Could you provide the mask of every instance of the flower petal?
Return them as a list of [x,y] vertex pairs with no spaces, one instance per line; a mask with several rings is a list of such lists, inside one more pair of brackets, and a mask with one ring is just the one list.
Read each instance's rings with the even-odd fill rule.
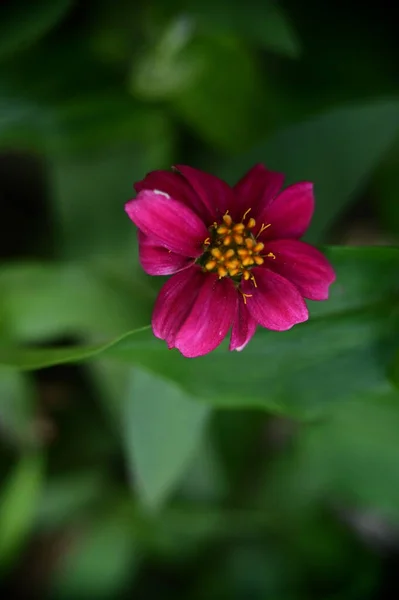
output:
[[[184,356],[191,358],[204,355],[214,350],[225,338],[232,324],[237,310],[238,294],[231,279],[227,278],[219,279],[216,274],[204,274],[202,285],[187,318],[177,334],[174,344]],[[182,302],[186,302],[186,298],[182,298]]]
[[261,224],[271,224],[258,239],[262,240],[269,239],[298,238],[302,237],[309,226],[314,210],[314,205],[313,184],[309,182],[304,182],[291,185],[281,192],[270,205],[265,206],[256,220]]
[[193,259],[177,254],[160,245],[157,239],[146,235],[138,229],[139,252],[140,262],[145,272],[151,275],[171,275],[187,267],[193,263]]
[[252,168],[238,182],[234,187],[237,200],[236,199],[237,206],[235,212],[232,216],[235,221],[241,220],[244,213],[251,207],[250,217],[258,214],[260,209],[263,209],[273,201],[281,189],[284,183],[284,175],[278,172],[270,171],[262,164],[257,164]]
[[204,219],[207,214],[207,210],[203,203],[191,186],[181,174],[176,171],[156,170],[147,174],[144,179],[134,184],[134,187],[137,193],[145,190],[152,191],[156,190],[165,192],[172,198],[184,204],[193,210],[199,216]]
[[206,226],[211,226],[214,221],[220,221],[227,210],[233,210],[236,200],[232,189],[227,183],[215,176],[185,165],[176,165],[176,168],[188,182],[199,197],[206,208]]
[[152,317],[152,327],[155,336],[166,341],[170,348],[174,347],[174,341],[182,325],[187,317],[203,283],[204,277],[200,267],[195,265],[176,274],[167,281],[162,287],[155,304]]
[[262,326],[268,329],[279,331],[287,330],[296,324],[308,320],[308,312],[306,304],[297,288],[285,278],[278,274],[265,268],[254,268],[252,272],[255,278],[257,288],[251,281],[243,282],[241,286],[242,291],[246,296],[246,307],[253,318]]
[[230,341],[229,350],[234,350],[241,351],[247,344],[253,336],[257,327],[257,323],[250,314],[245,304],[239,298],[237,310],[232,329]]
[[293,283],[304,297],[313,300],[324,300],[328,298],[329,286],[334,282],[336,277],[333,269],[328,260],[315,248],[306,243],[296,240],[274,240],[267,243],[267,251],[273,253],[276,258],[267,263],[267,267],[278,273]]
[[208,235],[208,231],[201,219],[188,207],[173,199],[163,192],[142,190],[135,199],[130,201],[124,206],[129,217],[144,234],[154,237],[158,240],[159,244],[179,254],[190,257],[199,257],[203,251],[202,246]]

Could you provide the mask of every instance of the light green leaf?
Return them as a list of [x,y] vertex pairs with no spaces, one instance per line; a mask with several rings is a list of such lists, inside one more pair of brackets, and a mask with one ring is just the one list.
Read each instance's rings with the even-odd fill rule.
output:
[[315,182],[316,210],[307,238],[312,241],[321,241],[331,225],[362,189],[397,136],[399,128],[399,102],[377,101],[367,104],[336,109],[305,122],[288,128],[225,167],[225,176],[232,181],[238,179],[237,175],[258,162],[263,162],[270,168],[285,172],[289,183],[305,180]]
[[33,524],[42,489],[44,471],[43,456],[39,453],[23,456],[6,480],[0,491],[0,562],[2,566],[6,566],[27,539]]
[[28,46],[34,42],[52,28],[56,23],[62,19],[72,5],[72,0],[37,0],[33,3],[21,0],[14,0],[12,3],[8,2],[0,5],[0,57],[2,58]]
[[32,428],[35,406],[35,400],[34,391],[28,375],[6,368],[0,368],[0,436],[13,443],[18,445],[34,442],[34,437]]
[[143,501],[150,507],[157,507],[166,499],[183,475],[201,440],[205,425],[211,413],[211,407],[198,402],[172,382],[136,368],[132,371],[130,389],[123,408],[122,419],[127,458],[133,480]]

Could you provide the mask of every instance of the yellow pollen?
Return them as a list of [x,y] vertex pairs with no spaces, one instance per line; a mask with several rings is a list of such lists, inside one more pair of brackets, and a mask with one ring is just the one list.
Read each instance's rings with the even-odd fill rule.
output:
[[242,220],[243,221],[245,221],[245,219],[248,214],[251,210],[251,208],[249,208],[244,214]]
[[264,244],[260,242],[256,244],[254,248],[253,247],[254,252],[259,252],[263,250],[264,248]]
[[244,280],[248,281],[249,280],[251,276],[250,271],[246,270],[243,271],[243,276]]
[[214,269],[216,267],[217,263],[215,260],[211,260],[205,264],[205,268],[210,271]]
[[239,266],[239,262],[236,258],[235,260],[229,261],[226,262],[225,265],[229,271],[233,269],[233,270],[238,268]]
[[232,278],[233,277],[239,273],[240,272],[238,268],[234,268],[236,269],[230,269],[229,274]]
[[231,244],[232,240],[232,236],[228,235],[224,238],[223,243],[225,246],[229,246]]
[[243,259],[242,262],[243,266],[247,267],[252,265],[254,264],[254,260],[253,258],[248,256],[248,257]]
[[270,252],[265,256],[273,259],[276,259],[276,256],[271,252]]
[[219,278],[223,278],[223,277],[227,276],[228,272],[226,268],[222,267],[218,267],[217,272],[219,276]]
[[248,249],[253,249],[254,245],[255,247],[255,241],[250,238],[246,238],[245,240],[245,244]]
[[234,233],[242,233],[244,231],[245,227],[244,223],[237,223],[239,224],[235,224],[232,229]]
[[244,240],[243,236],[238,234],[237,234],[233,236],[234,240],[235,241],[237,245],[239,245],[243,244]]
[[227,213],[223,216],[223,220],[226,225],[231,226],[233,221],[232,222],[232,217],[228,214]]
[[222,254],[221,250],[218,248],[213,248],[211,251],[212,256],[216,258],[217,259],[221,259],[223,255]]
[[254,259],[255,263],[258,265],[262,265],[264,263],[264,259],[263,258],[259,256],[255,256]]
[[237,252],[240,257],[243,258],[247,257],[249,254],[248,250],[246,249],[238,249]]
[[254,228],[256,226],[256,222],[254,218],[251,217],[248,222],[247,224],[247,228],[250,229]]
[[230,258],[234,256],[235,255],[235,251],[232,249],[228,249],[230,250],[227,250],[224,256],[227,258]]
[[229,229],[225,226],[223,225],[217,228],[217,233],[223,235],[228,233],[229,231]]

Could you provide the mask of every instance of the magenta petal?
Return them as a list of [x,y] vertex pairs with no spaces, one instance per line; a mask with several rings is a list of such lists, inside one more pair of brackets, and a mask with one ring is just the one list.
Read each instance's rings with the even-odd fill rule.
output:
[[246,302],[246,307],[253,318],[263,327],[273,330],[281,331],[289,329],[296,324],[308,320],[308,310],[304,300],[297,288],[285,278],[278,274],[265,268],[256,268],[252,270],[255,279],[257,287],[255,287],[252,281],[243,282],[241,286],[243,293],[247,295]]
[[201,200],[207,211],[206,222],[207,226],[211,226],[214,221],[219,221],[228,210],[232,211],[235,205],[235,196],[231,187],[222,180],[215,176],[185,165],[176,165],[176,168],[188,182]]
[[235,319],[233,325],[231,334],[229,350],[234,350],[241,351],[247,344],[253,336],[257,327],[257,323],[250,314],[243,300],[239,298]]
[[262,164],[257,164],[244,175],[234,187],[237,205],[233,217],[235,221],[240,221],[244,213],[251,208],[248,218],[258,214],[260,209],[263,209],[272,202],[281,189],[284,183],[284,175],[278,172],[270,171]]
[[184,204],[193,210],[199,216],[203,219],[207,216],[207,211],[201,200],[190,185],[182,175],[175,171],[156,170],[147,174],[144,179],[136,183],[134,187],[138,193],[144,190],[152,191],[157,190],[167,193],[170,197]]
[[177,254],[160,245],[156,238],[144,235],[139,229],[138,233],[139,247],[139,254],[140,262],[145,272],[151,275],[170,275],[178,272],[193,263],[193,259]]
[[263,242],[266,239],[300,238],[305,232],[309,226],[314,210],[314,205],[313,184],[308,182],[303,182],[289,186],[279,194],[271,204],[266,206],[258,216],[256,223],[271,224],[260,237]]
[[272,269],[293,283],[298,289],[303,297],[313,300],[324,300],[328,298],[329,287],[335,280],[335,273],[332,267],[326,258],[315,248],[303,242],[296,240],[272,240],[267,243],[267,251],[271,252],[275,255],[275,259],[271,259],[268,263],[268,268]]
[[160,244],[177,253],[190,257],[199,257],[203,251],[203,244],[208,235],[208,231],[203,222],[191,209],[161,192],[142,190],[135,199],[130,201],[124,206],[129,217],[144,234],[156,237]]
[[[204,274],[202,285],[187,318],[177,334],[174,344],[184,356],[192,358],[204,355],[214,350],[225,338],[232,324],[237,310],[238,294],[231,279],[225,278],[221,279],[215,274]],[[187,299],[182,296],[182,302],[186,303]]]
[[155,304],[152,317],[152,323],[153,331],[155,336],[166,341],[171,349],[174,345],[175,339],[191,308],[197,297],[203,283],[206,274],[202,273],[201,268],[194,266],[176,274],[167,281],[162,287]]

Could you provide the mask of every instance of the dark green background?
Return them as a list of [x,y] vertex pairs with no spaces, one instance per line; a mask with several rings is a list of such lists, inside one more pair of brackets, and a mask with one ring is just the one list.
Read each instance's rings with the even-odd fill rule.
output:
[[[369,6],[354,2],[303,0],[179,0],[112,0],[6,0],[0,4],[0,253],[0,593],[29,598],[241,600],[357,600],[398,598],[399,502],[399,122],[399,44],[394,9],[386,2]],[[153,302],[163,279],[145,276],[138,265],[135,232],[122,207],[133,195],[133,184],[151,170],[183,163],[211,172],[233,183],[258,161],[287,174],[287,181],[314,180],[317,208],[306,239],[322,248],[337,271],[329,302],[309,303],[311,319],[286,333],[259,331],[243,353],[228,353],[225,345],[201,359],[185,359],[154,338],[149,327]]]

